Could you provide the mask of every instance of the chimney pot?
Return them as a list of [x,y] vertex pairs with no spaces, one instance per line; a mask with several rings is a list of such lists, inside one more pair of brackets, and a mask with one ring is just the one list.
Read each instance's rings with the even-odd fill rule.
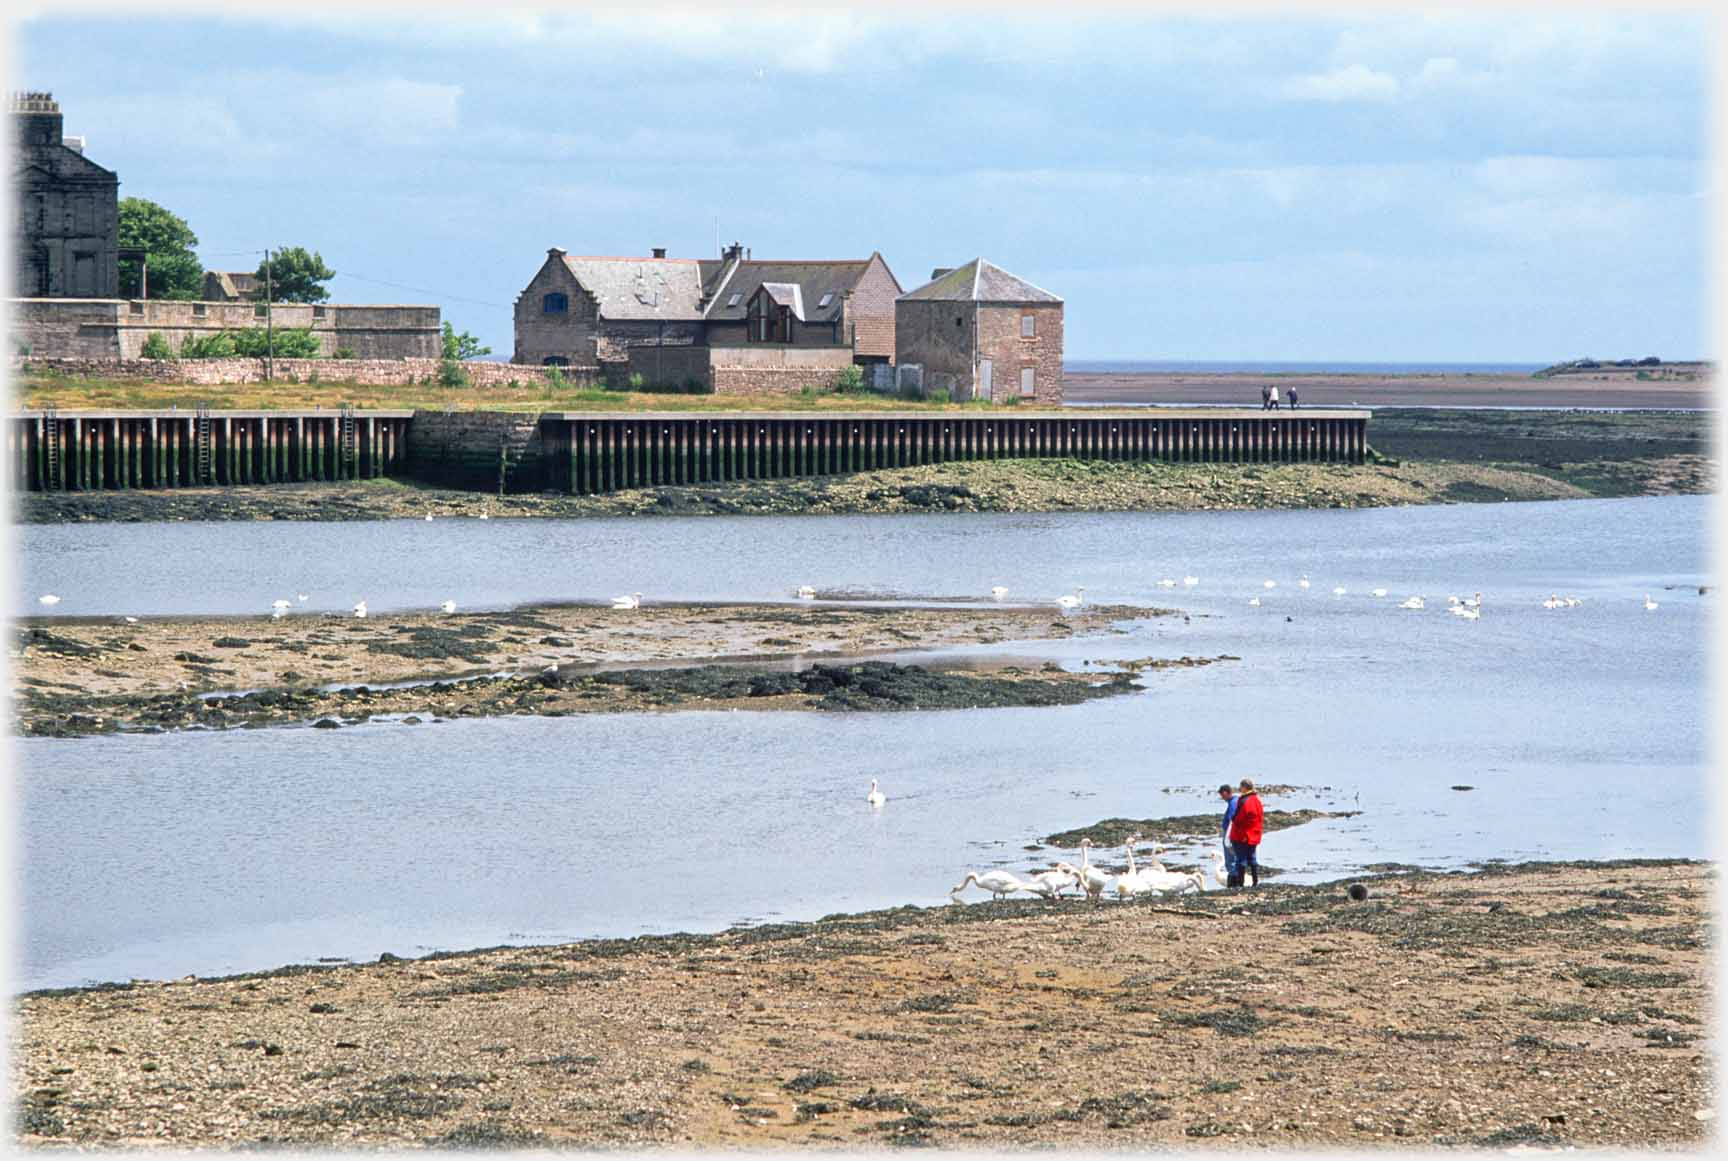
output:
[[664,259],[666,256],[666,248],[662,247],[657,247],[652,249],[652,256],[657,259]]

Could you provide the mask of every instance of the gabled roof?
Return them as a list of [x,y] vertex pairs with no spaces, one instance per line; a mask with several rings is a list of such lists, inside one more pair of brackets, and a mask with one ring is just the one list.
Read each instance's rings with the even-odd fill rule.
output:
[[663,320],[695,321],[701,318],[702,274],[698,260],[620,257],[581,257],[564,255],[564,266],[597,301],[600,316],[610,319]]
[[777,305],[788,308],[794,318],[801,322],[806,321],[800,284],[781,282],[764,282],[760,285],[759,292],[765,294]]
[[965,265],[954,269],[926,284],[901,296],[901,300],[932,301],[968,301],[982,303],[1008,304],[1061,303],[1062,299],[980,258],[976,258]]
[[[797,288],[799,300],[800,320],[811,323],[830,322],[841,314],[845,293],[854,289],[873,259],[791,261],[751,260],[738,262],[736,269],[714,291],[705,316],[711,321],[743,321],[746,317],[748,302],[759,287],[776,286]],[[788,300],[775,297],[783,305],[792,305]]]

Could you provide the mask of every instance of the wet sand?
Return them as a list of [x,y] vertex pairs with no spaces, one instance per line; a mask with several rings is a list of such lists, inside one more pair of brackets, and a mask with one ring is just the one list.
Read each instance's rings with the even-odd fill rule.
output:
[[726,932],[487,951],[27,996],[19,1000],[12,1082],[25,1143],[87,1146],[436,1145],[717,1148],[1048,1145],[1062,1148],[1501,1147],[1700,1148],[1712,1134],[1716,1106],[1704,1050],[1707,918],[1714,871],[1704,863],[1530,865],[1465,875],[1404,874],[1373,881],[1369,899],[1352,902],[1341,884],[1261,887],[1146,903],[1016,902],[899,910]]

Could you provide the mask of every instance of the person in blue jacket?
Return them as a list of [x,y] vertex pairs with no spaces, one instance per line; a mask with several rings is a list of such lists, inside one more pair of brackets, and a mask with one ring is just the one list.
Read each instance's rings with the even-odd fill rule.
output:
[[1224,784],[1218,788],[1219,797],[1227,804],[1222,818],[1220,830],[1226,876],[1233,876],[1236,868],[1236,857],[1231,844],[1227,838],[1239,801],[1230,785]]

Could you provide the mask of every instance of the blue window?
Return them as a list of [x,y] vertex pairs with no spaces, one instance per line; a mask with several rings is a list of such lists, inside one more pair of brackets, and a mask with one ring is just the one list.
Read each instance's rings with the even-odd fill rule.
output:
[[568,299],[565,294],[556,292],[543,295],[543,313],[566,313],[568,309]]

